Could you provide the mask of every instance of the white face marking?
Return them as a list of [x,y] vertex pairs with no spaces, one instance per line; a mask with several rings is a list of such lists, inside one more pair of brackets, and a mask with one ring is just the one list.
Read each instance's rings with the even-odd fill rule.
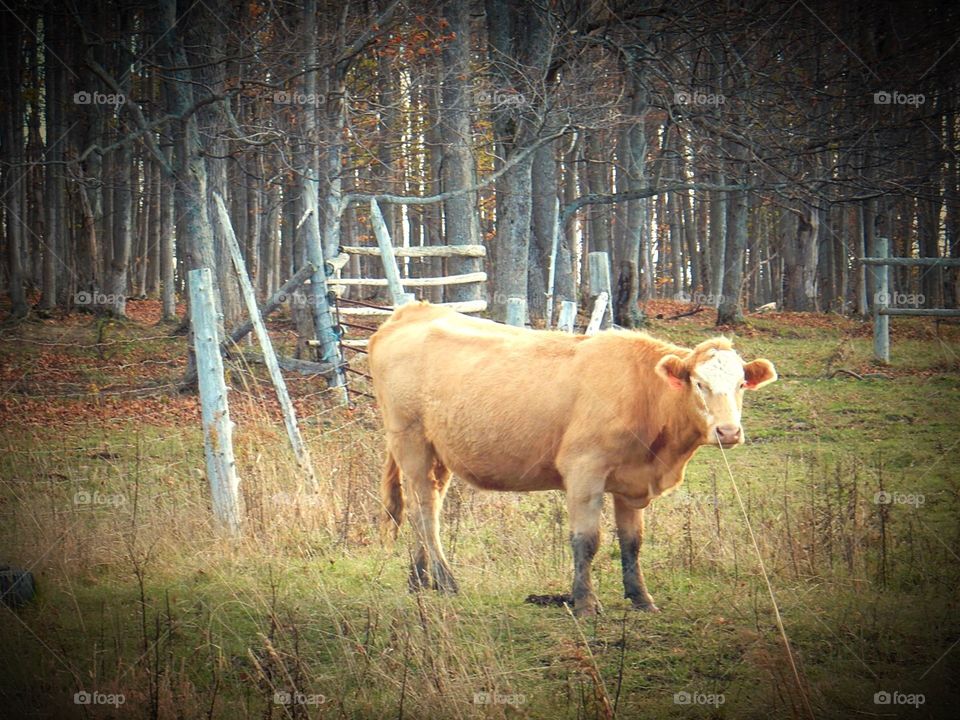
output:
[[692,374],[692,381],[703,402],[702,414],[711,429],[719,425],[740,425],[741,413],[738,398],[738,393],[744,380],[743,362],[734,350],[713,350],[707,360],[697,365]]
[[706,386],[713,394],[728,394],[736,390],[744,380],[743,362],[734,350],[716,350],[711,353],[710,358],[694,368],[694,377]]

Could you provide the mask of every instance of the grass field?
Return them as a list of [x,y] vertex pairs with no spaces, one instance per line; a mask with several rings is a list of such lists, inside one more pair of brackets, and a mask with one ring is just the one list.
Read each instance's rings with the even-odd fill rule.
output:
[[[960,469],[960,331],[921,320],[893,320],[891,366],[872,366],[870,326],[838,317],[785,314],[755,317],[732,333],[743,356],[773,359],[782,379],[747,398],[743,414],[748,444],[728,453],[802,679],[799,688],[790,667],[758,561],[720,451],[705,447],[694,456],[683,488],[651,505],[641,559],[660,614],[635,613],[624,600],[610,502],[594,573],[604,615],[579,623],[563,608],[526,605],[527,595],[566,592],[572,576],[564,500],[557,492],[522,495],[481,493],[455,481],[446,505],[443,538],[462,591],[454,597],[406,592],[409,530],[389,548],[378,536],[381,437],[376,409],[361,395],[354,410],[337,408],[319,380],[296,378],[291,387],[323,490],[316,494],[302,487],[262,369],[231,368],[232,409],[246,526],[239,542],[218,537],[212,528],[197,402],[169,388],[182,371],[186,339],[156,323],[146,302],[138,321],[105,323],[83,315],[25,324],[0,332],[0,561],[33,571],[40,594],[17,611],[0,606],[0,718],[477,718],[774,718],[815,717],[955,718],[960,702]],[[689,345],[716,333],[702,313],[679,321],[651,321],[651,333]],[[291,329],[281,321],[272,327],[277,343],[291,345]]]

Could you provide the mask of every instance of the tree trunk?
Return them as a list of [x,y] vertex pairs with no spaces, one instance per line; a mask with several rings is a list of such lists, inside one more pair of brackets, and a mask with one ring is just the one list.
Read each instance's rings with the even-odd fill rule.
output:
[[557,221],[557,166],[554,154],[554,144],[550,143],[542,146],[534,152],[531,181],[532,189],[531,234],[528,263],[528,290],[527,299],[528,311],[531,318],[545,319],[547,284],[553,243]]
[[128,288],[128,274],[133,236],[133,196],[131,189],[134,172],[130,144],[124,144],[118,152],[118,158],[114,199],[116,214],[116,230],[108,283],[109,290],[105,310],[114,317],[125,317],[125,312]]
[[[161,250],[160,261],[162,316],[165,321],[176,319],[175,257],[176,245],[174,214],[175,210],[174,183],[173,178],[164,174],[161,181],[160,244]],[[168,146],[163,152],[168,166],[173,166],[173,148]]]
[[50,163],[45,166],[45,183],[43,205],[45,209],[42,272],[42,292],[38,308],[49,311],[57,305],[58,266],[63,269],[66,256],[63,228],[63,168],[62,164],[64,143],[62,122],[64,95],[63,63],[60,59],[64,52],[61,40],[62,24],[47,13],[44,18],[45,45],[46,139],[45,160]]
[[[441,163],[441,190],[447,192],[468,188],[477,181],[471,144],[470,108],[472,95],[470,52],[471,48],[470,15],[470,4],[459,0],[444,0],[441,11],[454,38],[442,46],[442,82],[440,96],[439,127],[443,151]],[[479,244],[480,240],[476,192],[471,192],[448,198],[443,204],[447,243],[454,245]],[[446,298],[451,301],[477,300],[482,296],[479,284],[472,283],[446,287]],[[451,275],[482,270],[482,260],[469,258],[451,259],[446,264]]]
[[[560,257],[562,261],[558,263],[555,293],[558,300],[557,305],[563,300],[572,301],[577,301],[577,273],[579,265],[577,234],[578,217],[571,217],[562,229]],[[563,204],[565,205],[576,200],[578,187],[576,162],[579,143],[579,138],[572,145],[563,162]]]
[[[714,191],[710,193],[709,220],[709,247],[710,263],[712,274],[710,281],[710,292],[714,300],[714,305],[718,305],[725,292],[724,282],[727,233],[726,223],[727,213],[726,207],[727,199],[726,193]],[[721,173],[717,172],[712,174],[713,183],[720,185],[724,183],[725,179]]]
[[[645,319],[639,307],[639,299],[641,291],[641,277],[639,268],[643,266],[644,279],[649,280],[648,269],[643,262],[647,233],[646,200],[627,201],[623,255],[624,259],[620,267],[620,273],[627,272],[627,277],[618,278],[618,288],[623,287],[628,295],[618,303],[616,321],[622,327],[633,328],[641,326]],[[623,152],[625,167],[624,190],[639,190],[646,181],[646,157],[648,146],[645,123],[647,109],[646,92],[638,75],[639,70],[635,67],[628,70],[628,80],[631,91],[631,114],[634,118],[632,124],[624,134]]]
[[730,325],[744,322],[740,300],[740,295],[743,278],[744,256],[747,243],[747,228],[748,204],[747,191],[738,191],[729,192],[727,199],[726,236],[726,245],[724,255],[723,278],[722,285],[724,289],[723,296],[719,304],[717,321],[717,325]]
[[[197,115],[193,113],[178,122],[174,121],[171,126],[175,145],[175,167],[182,208],[182,225],[178,227],[178,238],[182,239],[184,263],[187,270],[205,267],[213,270],[217,267],[212,226],[209,218],[207,198],[207,170],[203,155],[204,149],[199,133]],[[177,69],[170,71],[167,86],[167,102],[172,115],[183,116],[193,104],[192,72],[177,27],[178,20],[176,0],[160,0],[157,35],[164,47],[171,66]],[[214,271],[213,275],[215,304],[218,317],[222,317],[222,305],[218,279]]]
[[816,306],[818,246],[819,212],[814,208],[804,207],[800,210],[791,212],[792,216],[784,235],[784,245],[783,249],[786,278],[784,305],[786,310],[801,311],[813,311]]
[[22,260],[23,236],[22,208],[17,177],[11,173],[11,168],[20,167],[23,148],[19,141],[22,118],[22,94],[18,85],[22,58],[21,47],[22,27],[10,12],[0,12],[0,34],[5,40],[0,49],[6,69],[0,80],[3,84],[5,101],[0,108],[0,126],[4,140],[0,145],[0,155],[4,160],[0,199],[3,203],[8,291],[11,303],[11,317],[19,319],[28,314],[24,284],[24,276]]
[[[604,139],[599,131],[587,131],[586,136],[585,158],[586,162],[586,173],[589,193],[605,195],[610,193],[609,153]],[[591,231],[590,252],[611,252],[610,205],[598,205],[589,209],[589,220]]]

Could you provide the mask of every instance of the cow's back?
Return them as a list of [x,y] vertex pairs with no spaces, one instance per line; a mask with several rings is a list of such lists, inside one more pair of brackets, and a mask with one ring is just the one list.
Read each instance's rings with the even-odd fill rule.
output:
[[582,373],[578,368],[578,347],[585,338],[564,333],[552,333],[516,328],[460,315],[445,308],[419,303],[402,307],[371,339],[369,361],[387,432],[420,432],[433,446],[444,463],[462,477],[482,487],[520,489],[559,486],[560,481],[553,464],[558,447],[576,410]]

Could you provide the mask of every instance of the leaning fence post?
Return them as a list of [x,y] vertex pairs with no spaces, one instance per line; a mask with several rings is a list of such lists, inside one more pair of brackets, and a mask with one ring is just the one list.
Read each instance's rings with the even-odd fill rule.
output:
[[230,419],[217,326],[212,276],[209,267],[189,271],[189,287],[192,324],[201,403],[207,475],[211,491],[213,513],[218,524],[232,535],[238,534],[240,521],[238,493],[239,484],[232,444],[233,423]]
[[267,367],[274,385],[281,408],[286,428],[296,459],[308,482],[313,489],[317,490],[317,481],[308,450],[299,429],[294,409],[291,401],[270,339],[259,312],[254,291],[247,274],[244,261],[225,204],[219,193],[214,193],[217,215],[231,255],[245,303],[258,340],[263,352],[264,363]]
[[517,297],[510,297],[507,299],[506,312],[506,324],[513,326],[524,327],[526,322],[526,314],[527,310],[525,298]]
[[577,312],[577,304],[573,301],[562,301],[558,321],[558,329],[566,332],[573,333],[575,324]]
[[[873,304],[874,344],[874,355],[877,360],[888,364],[890,358],[889,333],[889,316],[882,312],[888,307],[890,298],[889,277],[889,266],[885,264],[870,265],[876,292]],[[884,237],[875,237],[875,258],[889,259],[889,240]]]
[[[598,300],[601,293],[606,293],[608,301],[611,295],[611,272],[608,252],[589,252],[588,257],[588,266],[590,294]],[[605,329],[610,327],[611,321],[606,306],[599,322],[599,329]]]
[[385,274],[394,306],[398,307],[408,302],[407,295],[404,291],[391,239],[377,202],[374,198],[370,200],[371,217],[371,223],[379,248],[384,267]]
[[595,299],[594,307],[587,327],[585,333],[587,335],[595,335],[603,326],[603,321],[607,313],[609,301],[609,293],[603,290]]

